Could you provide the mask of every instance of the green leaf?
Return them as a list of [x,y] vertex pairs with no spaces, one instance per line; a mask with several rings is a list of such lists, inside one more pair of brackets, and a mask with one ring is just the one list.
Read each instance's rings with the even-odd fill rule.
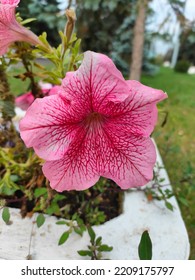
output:
[[11,176],[10,174],[10,179],[12,182],[16,182],[19,181],[19,176],[14,174],[12,174]]
[[18,188],[10,188],[7,184],[7,182],[4,182],[2,179],[0,182],[0,194],[6,195],[9,196],[13,195]]
[[88,228],[88,232],[91,239],[91,242],[94,243],[96,235],[93,229],[91,229],[93,228],[89,226]]
[[57,221],[56,224],[59,225],[67,225],[67,222],[62,220],[63,221]]
[[61,245],[65,243],[69,237],[69,231],[65,231],[67,232],[64,232],[61,236],[59,240],[58,245]]
[[58,205],[58,204],[53,201],[52,201],[50,205],[46,210],[46,213],[50,215],[55,214],[59,214],[60,213],[60,209]]
[[112,251],[113,247],[108,246],[108,245],[103,244],[99,246],[101,247],[98,248],[98,251],[103,252],[103,251],[106,252]]
[[3,221],[7,224],[9,224],[10,219],[10,215],[9,208],[8,207],[4,207],[3,209],[2,216]]
[[79,52],[80,45],[81,43],[81,39],[78,39],[75,44],[73,48],[72,49],[72,53],[75,57]]
[[37,188],[34,193],[35,198],[37,198],[43,195],[47,194],[47,188]]
[[57,194],[56,194],[53,200],[55,202],[61,201],[62,200],[66,198],[66,196],[65,195]]
[[[165,178],[160,178],[159,181],[159,183],[161,183],[165,181]],[[166,191],[165,190],[165,192],[166,192]]]
[[97,238],[95,244],[96,242],[96,246],[99,246],[101,244],[102,238],[103,237],[99,237]]
[[37,217],[36,222],[39,229],[44,223],[45,221],[45,218],[43,214],[39,214]]
[[138,248],[138,252],[140,260],[151,260],[152,258],[152,244],[148,231],[146,231],[148,230],[144,231],[141,237],[141,238]]
[[79,235],[82,236],[83,236],[83,230],[80,228],[74,227],[74,232]]
[[91,257],[92,256],[92,252],[87,250],[79,250],[81,251],[77,251],[80,256],[90,256]]
[[188,207],[189,205],[187,200],[186,199],[182,197],[178,197],[179,202]]
[[32,22],[38,20],[35,18],[31,18],[24,20],[20,23],[23,25],[25,25]]
[[[76,220],[78,225],[83,225],[84,223],[82,219],[78,216],[76,216],[75,219]],[[74,216],[74,215],[73,214],[73,216]]]
[[173,211],[174,210],[173,206],[170,202],[166,201],[165,200],[165,205],[169,210]]

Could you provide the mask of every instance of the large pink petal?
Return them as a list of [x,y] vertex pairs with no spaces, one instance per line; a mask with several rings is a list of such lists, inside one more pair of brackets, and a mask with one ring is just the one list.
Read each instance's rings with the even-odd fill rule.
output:
[[105,104],[109,101],[115,102],[119,102],[125,100],[129,95],[129,91],[128,86],[122,75],[111,60],[106,55],[101,54],[89,51],[85,52],[83,61],[80,67],[76,72],[68,72],[63,82],[64,95],[71,100],[74,105],[79,107],[84,105],[88,107],[90,111],[94,111],[98,112],[99,108]]
[[100,176],[96,173],[96,151],[94,145],[94,140],[97,134],[98,129],[92,130],[85,129],[81,130],[74,142],[71,143],[70,147],[62,159],[57,161],[46,161],[43,167],[43,172],[45,176],[49,179],[51,187],[55,189],[60,192],[66,190],[83,190],[88,188],[94,185],[98,180]]
[[82,162],[78,161],[71,162],[70,159],[65,157],[64,159],[56,161],[46,161],[43,166],[43,172],[46,177],[50,182],[50,187],[60,192],[64,191],[75,190],[84,190],[96,184],[100,177],[96,174],[95,174],[94,170],[88,167],[86,168]]
[[142,186],[149,182],[153,177],[153,170],[156,159],[156,153],[154,145],[151,139],[147,138],[132,136],[120,133],[120,136],[114,135],[112,131],[107,130],[101,140],[104,145],[100,145],[99,152],[99,159],[98,164],[100,175],[111,179],[117,183],[122,189],[127,189],[133,187],[137,187]]
[[63,157],[71,142],[74,139],[81,128],[78,121],[83,117],[73,110],[75,109],[70,106],[69,101],[66,100],[57,95],[53,95],[51,96],[42,98],[42,99],[37,98],[29,108],[26,113],[25,117],[20,121],[20,128],[21,136],[25,143],[27,147],[33,147],[36,153],[41,157],[46,160],[57,160]]
[[168,97],[163,91],[151,88],[144,85],[137,81],[126,81],[129,87],[130,95],[125,101],[118,104],[113,104],[115,103],[110,102],[109,106],[105,106],[105,107],[101,109],[101,113],[105,116],[109,117],[110,123],[113,129],[118,128],[119,130],[126,131],[127,135],[130,133],[135,135],[147,137],[150,135],[153,130],[157,120],[157,110],[156,103]]

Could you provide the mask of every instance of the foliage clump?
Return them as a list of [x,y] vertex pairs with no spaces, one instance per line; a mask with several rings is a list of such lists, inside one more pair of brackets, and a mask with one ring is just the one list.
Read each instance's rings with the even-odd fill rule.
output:
[[186,60],[181,60],[177,62],[175,68],[173,69],[177,72],[183,73],[187,73],[188,70],[190,66],[190,62]]

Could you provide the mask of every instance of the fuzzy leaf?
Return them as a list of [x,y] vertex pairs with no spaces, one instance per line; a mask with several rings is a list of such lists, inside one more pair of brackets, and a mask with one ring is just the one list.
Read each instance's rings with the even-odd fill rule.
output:
[[50,205],[46,210],[46,213],[50,215],[55,214],[59,214],[60,213],[60,209],[57,203],[53,201],[52,201]]
[[58,245],[61,245],[65,243],[69,237],[69,231],[65,231],[67,232],[64,232],[61,236],[59,240]]
[[2,216],[3,221],[7,224],[9,224],[10,219],[10,215],[9,208],[8,207],[4,207],[3,209]]
[[59,225],[67,225],[67,222],[65,221],[57,221],[56,224]]
[[35,198],[37,198],[43,195],[47,194],[47,189],[45,188],[37,188],[34,193]]
[[80,228],[75,227],[74,230],[74,232],[81,236],[83,235],[83,230]]
[[66,196],[64,196],[66,195],[56,194],[53,200],[53,201],[57,202],[62,200],[66,198]]
[[97,238],[95,244],[96,242],[96,246],[99,246],[101,244],[102,238],[103,237],[99,237]]
[[152,244],[148,231],[146,231],[148,230],[144,231],[141,237],[141,239],[138,247],[138,251],[140,260],[151,260],[152,258]]
[[79,250],[81,251],[77,251],[80,256],[90,256],[91,257],[92,256],[92,252],[87,250]]
[[88,229],[88,231],[92,244],[95,240],[96,234],[95,233],[93,229],[91,229],[93,228],[89,226]]
[[98,248],[98,251],[103,252],[103,251],[106,252],[112,251],[113,247],[108,246],[108,245],[103,244],[99,246],[101,247]]
[[43,214],[39,214],[37,217],[36,222],[39,229],[44,223],[45,221],[45,218]]
[[165,205],[167,208],[168,209],[172,211],[174,210],[173,206],[170,202],[166,201],[165,200]]

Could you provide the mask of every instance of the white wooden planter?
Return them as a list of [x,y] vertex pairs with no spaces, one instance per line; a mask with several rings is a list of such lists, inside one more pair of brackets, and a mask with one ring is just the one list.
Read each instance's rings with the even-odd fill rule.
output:
[[[164,202],[155,200],[149,202],[142,191],[134,190],[125,192],[124,198],[123,213],[119,216],[109,221],[102,225],[93,227],[97,235],[103,237],[103,243],[113,247],[112,251],[104,254],[104,258],[124,260],[135,260],[139,259],[138,254],[138,246],[141,235],[144,230],[148,230],[153,244],[153,260],[182,260],[188,259],[190,248],[187,232],[177,203],[175,197],[171,197],[170,201],[174,208],[173,212],[169,210],[164,206]],[[5,225],[1,218],[0,223],[0,259],[25,259],[29,253],[29,246],[32,259],[66,259],[70,260],[85,259],[77,254],[77,250],[86,250],[89,243],[89,235],[85,232],[82,238],[73,232],[65,244],[58,246],[58,241],[62,233],[66,230],[66,226],[62,225],[56,225],[57,218],[53,217],[47,216],[46,221],[42,227],[38,228],[33,222],[36,218],[36,214],[31,218],[22,219],[18,209],[10,209],[12,225]],[[161,178],[165,178],[164,184],[166,184],[166,188],[172,189],[165,169],[161,169],[160,174]],[[157,149],[157,161],[162,167],[162,161]]]

